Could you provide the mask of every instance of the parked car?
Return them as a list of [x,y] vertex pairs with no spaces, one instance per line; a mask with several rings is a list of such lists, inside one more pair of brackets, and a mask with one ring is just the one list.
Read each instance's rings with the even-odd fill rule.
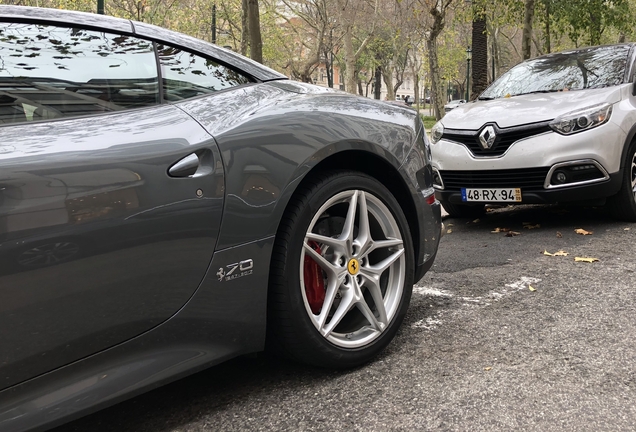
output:
[[231,358],[268,348],[298,361],[329,368],[355,367],[372,359],[393,340],[408,307],[413,284],[432,266],[441,232],[441,208],[434,195],[429,142],[416,112],[321,87],[289,81],[285,76],[230,51],[187,36],[143,23],[92,14],[26,7],[0,6],[0,317],[0,430],[6,432],[49,427]]
[[452,100],[445,105],[444,108],[445,112],[447,113],[461,105],[466,103],[466,101],[462,99],[458,99],[460,100]]
[[635,66],[636,54],[633,43],[583,48],[547,55],[524,62],[514,67],[497,80],[475,101],[462,105],[444,117],[431,131],[436,196],[452,216],[473,216],[482,212],[485,203],[503,203],[514,204],[571,202],[606,203],[610,211],[618,218],[636,222],[636,203],[634,197],[636,189],[636,107]]

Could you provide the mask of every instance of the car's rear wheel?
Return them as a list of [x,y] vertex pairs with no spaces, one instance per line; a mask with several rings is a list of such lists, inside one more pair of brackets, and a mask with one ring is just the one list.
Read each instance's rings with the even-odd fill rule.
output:
[[268,343],[294,359],[314,365],[333,368],[352,367],[367,362],[389,344],[400,326],[409,304],[413,281],[413,246],[408,224],[400,206],[389,190],[376,180],[361,173],[353,172],[330,172],[319,176],[302,186],[290,204],[281,223],[272,257],[269,293]]
[[626,221],[632,222],[636,222],[636,140],[630,146],[627,153],[627,157],[625,161],[623,177],[621,189],[617,194],[609,198],[607,204],[610,212],[615,218]]
[[475,218],[479,217],[484,214],[485,210],[485,205],[483,204],[470,205],[452,204],[447,201],[442,201],[441,203],[447,213],[448,213],[450,217],[463,218]]

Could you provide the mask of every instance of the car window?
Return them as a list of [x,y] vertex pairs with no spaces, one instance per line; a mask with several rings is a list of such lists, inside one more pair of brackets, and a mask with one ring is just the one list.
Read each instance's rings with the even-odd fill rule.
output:
[[158,78],[156,63],[152,43],[133,37],[83,29],[19,23],[0,23],[0,124],[95,114],[147,106],[159,103]]
[[212,60],[181,49],[165,45],[158,45],[157,49],[160,63],[164,90],[164,99],[168,101],[177,101],[215,92],[251,82],[248,78],[239,73]]
[[480,98],[498,98],[538,92],[551,92],[599,88],[618,85],[624,82],[626,67],[628,63],[629,46],[625,45],[594,47],[585,49],[554,54],[519,64],[504,74],[482,94]]

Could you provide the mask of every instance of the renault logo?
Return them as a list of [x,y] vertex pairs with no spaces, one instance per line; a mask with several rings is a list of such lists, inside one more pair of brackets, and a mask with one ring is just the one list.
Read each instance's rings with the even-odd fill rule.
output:
[[485,127],[479,135],[479,141],[483,149],[487,150],[491,149],[495,141],[496,137],[496,133],[494,127],[489,125],[489,126]]

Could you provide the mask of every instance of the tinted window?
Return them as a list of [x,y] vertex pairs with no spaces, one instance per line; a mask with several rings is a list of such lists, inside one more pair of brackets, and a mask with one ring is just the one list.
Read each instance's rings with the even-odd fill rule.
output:
[[152,43],[132,37],[82,29],[18,23],[0,23],[0,120],[0,124],[101,113],[147,106],[159,103],[157,69]]
[[575,51],[560,53],[528,61],[516,66],[504,74],[483,93],[481,98],[497,98],[535,92],[553,92],[565,90],[576,90],[605,87],[618,85],[624,82],[629,50],[629,46],[604,46]]
[[164,89],[164,98],[169,101],[177,101],[211,93],[250,82],[246,77],[214,61],[177,48],[158,44],[158,53],[161,66]]

